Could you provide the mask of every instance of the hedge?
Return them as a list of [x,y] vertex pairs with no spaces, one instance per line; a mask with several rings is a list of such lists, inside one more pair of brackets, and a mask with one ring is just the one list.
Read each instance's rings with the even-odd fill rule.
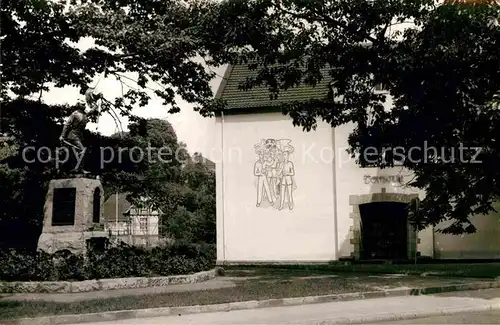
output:
[[177,243],[163,247],[156,247],[151,249],[135,247],[123,243],[101,252],[90,251],[87,255],[75,254],[68,251],[62,251],[51,254],[42,251],[32,252],[21,252],[13,250],[0,252],[0,281],[78,281],[94,279],[134,277],[163,276],[189,274],[210,269],[215,265],[215,245],[184,243]]

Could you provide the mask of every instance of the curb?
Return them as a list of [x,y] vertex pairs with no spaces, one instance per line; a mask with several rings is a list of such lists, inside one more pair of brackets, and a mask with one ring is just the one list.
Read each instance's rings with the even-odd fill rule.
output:
[[170,285],[195,283],[209,280],[214,278],[221,273],[221,268],[217,268],[210,270],[187,275],[182,275],[158,277],[144,277],[122,278],[76,281],[61,281],[21,282],[0,282],[0,293],[74,293],[111,290],[120,289],[145,288],[150,287],[162,287]]
[[348,318],[342,318],[330,321],[323,322],[322,325],[337,324],[361,324],[396,321],[400,321],[430,317],[452,315],[459,313],[466,313],[490,311],[500,309],[500,303],[490,304],[482,306],[467,307],[447,308],[441,310],[429,311],[410,312],[398,314],[387,314],[373,315],[369,317],[365,316],[361,317],[356,316]]
[[[380,291],[352,293],[304,297],[246,301],[220,304],[172,307],[168,307],[145,309],[113,311],[89,314],[63,315],[0,321],[4,325],[53,325],[87,323],[156,317],[215,312],[222,312],[251,309],[325,303],[339,301],[346,301],[390,297],[422,295],[458,291],[475,290],[495,288],[500,288],[500,281],[485,282],[434,287],[399,289]],[[439,311],[394,315],[395,314],[375,315],[371,319],[363,318],[341,319],[331,322],[332,324],[345,323],[360,323],[408,319],[430,316],[450,314],[458,312],[470,312],[500,309],[500,303],[477,307],[473,307],[458,309],[448,309]]]

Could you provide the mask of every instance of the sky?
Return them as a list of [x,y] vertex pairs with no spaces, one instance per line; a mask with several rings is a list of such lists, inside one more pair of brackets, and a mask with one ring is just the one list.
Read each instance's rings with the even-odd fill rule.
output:
[[[149,104],[144,107],[136,107],[131,113],[144,118],[159,118],[168,120],[173,126],[177,134],[179,141],[185,142],[190,153],[200,152],[206,157],[210,159],[214,151],[215,139],[215,118],[205,118],[193,110],[193,105],[186,102],[180,98],[176,98],[178,104],[182,111],[174,114],[168,114],[168,108],[162,105],[162,100],[151,91],[148,91],[151,97]],[[74,104],[78,101],[84,101],[84,96],[79,94],[79,89],[75,87],[68,87],[60,88],[50,87],[50,91],[43,93],[42,100],[49,104]],[[97,91],[102,93],[107,100],[113,101],[116,97],[121,96],[122,92],[121,83],[113,77],[103,78],[99,75],[92,85],[97,84]],[[99,118],[98,123],[88,123],[87,130],[96,131],[104,135],[110,135],[119,131],[112,117],[108,114],[105,114]],[[211,85],[214,95],[217,91],[227,67],[223,66],[213,70],[218,76],[212,80]],[[84,39],[75,45],[82,51],[94,45],[92,39]],[[128,124],[128,119],[120,116],[121,126],[125,130]],[[127,80],[126,83],[131,86],[137,86],[131,81]],[[128,74],[129,77],[135,79],[133,75]],[[156,88],[154,84],[147,87]],[[127,91],[126,85],[123,92]]]
[[[179,140],[186,143],[190,153],[200,152],[206,157],[210,159],[214,159],[215,133],[215,122],[214,118],[204,118],[198,113],[193,110],[193,105],[189,104],[178,97],[176,99],[178,104],[181,109],[181,113],[171,114],[168,113],[168,108],[163,106],[160,99],[151,91],[148,91],[150,95],[151,99],[148,105],[144,107],[137,107],[131,112],[134,114],[144,118],[159,118],[168,120],[173,126],[177,134]],[[84,97],[79,93],[79,89],[75,87],[69,87],[59,88],[51,87],[50,91],[43,94],[43,100],[49,104],[75,104],[78,100],[83,101]],[[102,93],[107,100],[114,101],[114,98],[122,95],[122,86],[120,82],[113,77],[109,77],[103,80],[101,76],[97,76],[92,85],[94,87],[98,80],[97,90]],[[105,135],[110,135],[119,131],[114,121],[110,115],[106,114],[100,117],[98,123],[89,123],[87,129],[98,132]],[[212,89],[215,95],[219,87],[227,66],[223,66],[213,70],[218,76],[211,81]],[[91,47],[95,46],[92,38],[84,38],[78,43],[73,45],[83,51]],[[389,33],[404,29],[408,24],[404,23],[392,27]],[[122,129],[126,130],[128,122],[128,118],[120,117]],[[158,87],[156,84],[148,84],[148,87],[153,88]],[[127,83],[132,86],[136,86],[133,82],[127,80]],[[135,79],[133,74],[128,74],[128,77]],[[127,87],[124,87],[123,92],[127,92]]]

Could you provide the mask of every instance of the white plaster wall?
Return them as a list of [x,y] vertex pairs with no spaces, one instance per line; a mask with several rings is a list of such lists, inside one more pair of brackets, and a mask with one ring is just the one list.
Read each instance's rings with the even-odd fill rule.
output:
[[[339,240],[339,256],[349,256],[352,251],[353,247],[350,243],[350,228],[353,220],[347,217],[353,208],[349,204],[349,195],[359,195],[373,193],[380,193],[383,187],[389,193],[418,194],[420,199],[425,198],[425,192],[414,188],[402,187],[397,184],[365,184],[363,179],[364,175],[376,176],[402,175],[405,183],[412,179],[412,173],[406,169],[398,168],[379,169],[375,168],[360,168],[355,162],[345,151],[348,146],[347,138],[353,129],[352,123],[335,129],[335,150],[337,157],[335,167],[336,171],[338,228]],[[435,227],[430,226],[418,233],[419,242],[416,249],[421,255],[444,259],[485,259],[500,258],[500,212],[493,212],[487,216],[479,215],[471,218],[477,229],[476,234],[466,235],[445,235],[434,230],[446,227],[448,223],[443,223]],[[500,203],[496,203],[495,208],[500,211]]]
[[[232,115],[217,119],[217,133],[218,145],[224,154],[217,161],[217,257],[219,262],[258,261],[327,261],[336,259],[335,246],[334,194],[332,152],[332,130],[329,125],[321,123],[316,130],[307,133],[292,124],[291,120],[280,113],[267,113],[255,115]],[[291,139],[296,152],[289,156],[295,167],[295,180],[297,187],[294,191],[294,207],[292,211],[286,207],[281,211],[269,206],[256,207],[257,195],[256,177],[253,172],[257,156],[253,146],[264,138]]]
[[[364,176],[385,176],[402,175],[404,184],[412,179],[411,171],[398,167],[385,169],[369,168],[360,168],[346,152],[348,145],[347,139],[353,128],[352,124],[344,125],[333,130],[327,125],[322,123],[315,132],[306,133],[300,128],[294,127],[289,119],[278,113],[269,113],[254,115],[234,115],[217,118],[215,136],[219,155],[213,156],[216,163],[217,185],[217,261],[327,261],[350,255],[354,248],[350,241],[350,226],[354,223],[350,216],[353,207],[349,204],[349,196],[376,193],[381,193],[383,188],[387,193],[416,194],[422,199],[426,196],[423,191],[395,183],[377,184],[366,184]],[[291,159],[295,165],[297,188],[294,193],[295,210],[278,211],[271,208],[256,208],[256,187],[253,169],[257,157],[253,146],[263,138],[290,138],[296,150]],[[438,234],[430,227],[418,233],[417,251],[422,255],[438,258],[500,258],[500,213],[493,213],[487,216],[473,216],[473,221],[478,229],[477,234],[457,236]],[[500,203],[495,206],[500,212]],[[436,226],[438,230],[445,224]]]
[[418,237],[421,243],[417,244],[417,251],[420,252],[421,256],[425,256],[433,258],[435,258],[434,253],[434,228],[433,226],[429,226],[429,227],[419,232]]
[[217,261],[226,261],[225,226],[224,212],[226,203],[224,200],[224,195],[223,184],[225,183],[224,178],[223,157],[224,159],[223,148],[223,143],[225,123],[224,124],[225,118],[216,117],[215,122],[214,136],[215,140],[215,151],[211,157],[216,166],[216,247]]
[[[492,212],[488,215],[478,215],[471,218],[472,222],[477,229],[475,234],[452,235],[436,232],[434,236],[435,244],[435,252],[436,258],[445,259],[487,259],[500,258],[500,212]],[[449,221],[436,226],[436,229],[442,229],[449,225]],[[500,202],[496,202],[493,207],[498,211],[500,211]]]
[[[419,194],[420,199],[424,197],[423,193],[417,189],[396,183],[376,184],[370,183],[366,183],[364,176],[394,176],[399,175],[403,177],[403,184],[409,182],[412,176],[410,172],[404,168],[398,167],[384,169],[374,168],[361,168],[356,163],[355,158],[351,158],[346,151],[348,147],[348,137],[354,128],[354,124],[346,124],[336,128],[334,136],[335,144],[336,162],[335,167],[337,200],[336,204],[337,208],[339,243],[339,256],[349,256],[353,250],[353,246],[350,242],[351,237],[350,228],[353,224],[353,220],[349,216],[353,209],[349,202],[349,195],[363,195],[373,193],[381,193],[383,188],[388,193],[413,194]],[[427,247],[432,240],[432,233],[422,232],[418,235],[421,239],[421,244],[416,248]]]

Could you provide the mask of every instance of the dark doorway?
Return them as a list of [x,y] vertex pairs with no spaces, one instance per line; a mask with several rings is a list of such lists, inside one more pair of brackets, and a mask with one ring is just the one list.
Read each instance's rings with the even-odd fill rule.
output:
[[408,227],[407,224],[408,217],[406,203],[387,202],[378,202],[360,205],[361,225],[361,239],[362,251],[361,259],[408,259],[407,246]]

